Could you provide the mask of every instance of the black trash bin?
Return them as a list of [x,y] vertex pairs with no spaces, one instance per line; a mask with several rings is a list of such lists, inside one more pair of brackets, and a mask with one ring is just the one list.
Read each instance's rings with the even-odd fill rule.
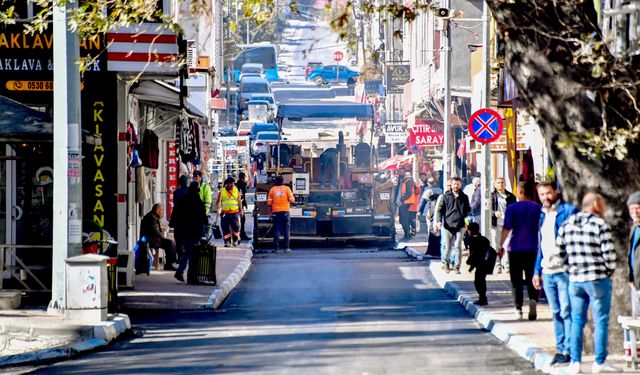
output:
[[117,313],[119,309],[118,293],[117,266],[117,258],[110,258],[107,263],[108,295],[108,313]]
[[207,241],[206,243],[200,243],[194,246],[192,257],[187,275],[187,282],[191,284],[217,285],[216,270],[216,261],[217,247]]

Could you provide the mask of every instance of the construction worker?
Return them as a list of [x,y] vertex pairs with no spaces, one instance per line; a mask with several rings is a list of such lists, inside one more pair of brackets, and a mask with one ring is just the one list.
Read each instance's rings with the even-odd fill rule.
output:
[[212,203],[212,193],[211,188],[208,183],[203,180],[201,171],[197,170],[193,172],[193,180],[198,182],[200,187],[200,197],[205,207],[205,212],[207,216],[209,215]]
[[269,190],[267,203],[269,207],[271,207],[272,212],[273,230],[274,248],[273,252],[276,253],[279,251],[279,247],[280,233],[282,232],[284,236],[285,253],[290,254],[290,218],[289,214],[290,208],[290,204],[295,202],[295,199],[291,190],[289,187],[284,185],[284,180],[282,176],[277,176],[275,179],[275,185]]
[[243,210],[241,197],[238,188],[234,186],[235,182],[234,178],[228,177],[225,181],[225,186],[219,193],[217,201],[217,206],[221,213],[221,228],[223,233],[224,245],[225,247],[236,246],[240,243],[240,222],[239,218],[243,215]]

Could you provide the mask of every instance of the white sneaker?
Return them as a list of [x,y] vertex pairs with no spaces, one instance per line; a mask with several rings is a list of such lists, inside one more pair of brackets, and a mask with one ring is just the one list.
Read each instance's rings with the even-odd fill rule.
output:
[[616,367],[612,365],[607,361],[605,360],[602,364],[598,364],[595,362],[593,362],[592,371],[592,373],[622,373],[623,369]]
[[566,373],[569,374],[573,375],[580,374],[581,372],[581,363],[579,362],[571,362],[569,366],[566,369]]

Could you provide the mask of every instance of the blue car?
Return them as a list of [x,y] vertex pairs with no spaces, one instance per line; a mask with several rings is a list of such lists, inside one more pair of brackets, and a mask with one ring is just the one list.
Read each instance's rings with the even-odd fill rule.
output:
[[[318,85],[321,85],[329,83],[348,83],[353,82],[354,84],[359,75],[359,73],[341,65],[326,65],[317,68],[312,71],[309,74],[308,78]],[[336,69],[340,69],[337,74]]]

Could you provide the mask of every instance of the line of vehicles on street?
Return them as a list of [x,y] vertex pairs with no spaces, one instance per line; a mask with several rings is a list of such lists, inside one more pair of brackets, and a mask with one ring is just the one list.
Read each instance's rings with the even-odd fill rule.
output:
[[[297,200],[290,211],[292,240],[351,241],[355,240],[393,243],[395,236],[394,218],[393,183],[385,179],[384,173],[379,173],[375,164],[373,138],[346,139],[342,131],[335,138],[321,139],[319,132],[305,134],[304,139],[287,139],[289,135],[283,132],[283,124],[292,129],[306,122],[325,123],[329,129],[338,121],[353,127],[358,123],[368,123],[368,129],[375,119],[375,112],[372,104],[348,102],[299,101],[285,104],[276,103],[270,83],[279,80],[276,47],[270,44],[263,43],[244,47],[234,64],[234,79],[237,84],[239,122],[237,128],[231,129],[227,135],[246,140],[250,157],[249,175],[255,194],[253,243],[256,248],[270,243],[272,222],[266,197],[277,175],[283,176],[286,184],[290,185]],[[326,65],[310,61],[305,68],[305,78],[319,85],[334,83],[355,84],[359,73],[341,65]]]

